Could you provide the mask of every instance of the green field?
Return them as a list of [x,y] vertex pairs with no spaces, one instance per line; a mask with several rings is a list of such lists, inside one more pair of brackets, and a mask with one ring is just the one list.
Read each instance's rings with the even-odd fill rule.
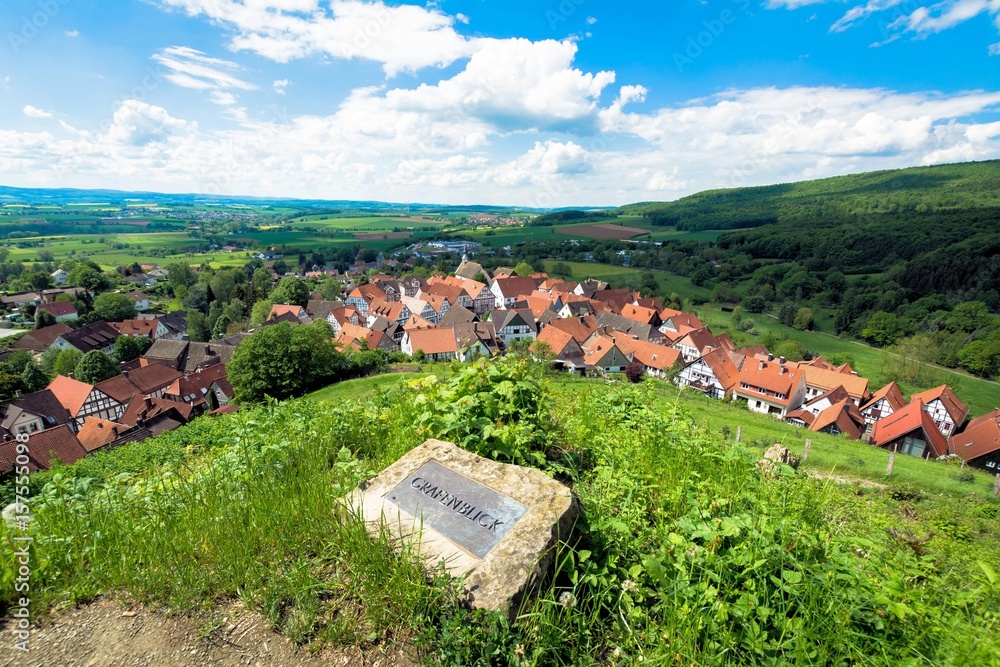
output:
[[[545,260],[546,272],[550,275],[555,275],[553,267],[557,264],[566,264],[572,269],[572,275],[559,275],[562,277],[580,281],[590,278],[607,282],[616,287],[624,287],[627,281],[634,281],[637,285],[647,271],[626,267],[590,262],[562,262],[555,260]],[[710,295],[710,290],[694,285],[688,278],[660,270],[652,270],[647,273],[652,273],[660,286],[660,293],[665,294],[676,293],[685,298],[698,295],[705,296]]]

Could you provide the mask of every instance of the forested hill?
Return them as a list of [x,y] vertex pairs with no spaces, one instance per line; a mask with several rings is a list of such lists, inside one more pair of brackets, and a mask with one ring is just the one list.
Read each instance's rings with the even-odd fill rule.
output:
[[824,227],[916,215],[923,219],[935,219],[937,213],[956,223],[967,214],[981,219],[983,211],[1000,216],[1000,160],[965,163],[874,172],[780,185],[705,191],[671,202],[650,202],[627,205],[618,210],[620,214],[643,215],[654,225],[673,226],[680,230],[733,229],[755,227],[777,223],[819,223]]

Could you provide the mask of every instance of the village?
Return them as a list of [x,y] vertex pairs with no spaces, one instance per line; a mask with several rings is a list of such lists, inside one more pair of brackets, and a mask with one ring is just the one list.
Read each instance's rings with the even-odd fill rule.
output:
[[[560,371],[588,376],[628,375],[633,380],[646,376],[701,392],[709,399],[731,401],[809,431],[841,435],[901,454],[924,458],[959,457],[966,464],[994,472],[1000,464],[1000,409],[967,422],[969,409],[948,385],[943,385],[905,398],[896,382],[875,389],[848,364],[836,366],[819,357],[797,362],[774,356],[763,345],[737,349],[727,333],[714,334],[692,313],[663,307],[659,300],[593,280],[566,281],[540,273],[521,276],[504,267],[491,272],[465,256],[454,275],[396,277],[377,272],[379,263],[353,265],[347,274],[320,270],[305,273],[306,280],[333,275],[343,282],[343,299],[326,299],[314,291],[305,305],[274,303],[260,326],[206,342],[189,341],[185,311],[152,314],[149,296],[138,290],[123,292],[135,304],[136,318],[119,321],[96,321],[72,329],[77,312],[67,295],[80,296],[81,287],[66,287],[62,269],[51,276],[56,288],[1,297],[6,308],[44,311],[56,323],[27,332],[2,354],[25,351],[38,357],[51,349],[101,353],[114,360],[117,339],[127,336],[149,339],[141,356],[121,363],[115,376],[91,384],[69,375],[57,375],[44,390],[17,395],[4,406],[0,426],[0,465],[6,475],[13,467],[17,435],[29,435],[33,469],[49,469],[54,458],[67,465],[94,453],[141,441],[184,424],[203,414],[215,415],[238,410],[225,368],[237,346],[258,328],[285,322],[294,325],[327,321],[337,344],[359,350],[379,350],[421,362],[468,362],[520,349]],[[148,266],[148,272],[127,275],[126,283],[146,288],[167,277],[167,270]]]

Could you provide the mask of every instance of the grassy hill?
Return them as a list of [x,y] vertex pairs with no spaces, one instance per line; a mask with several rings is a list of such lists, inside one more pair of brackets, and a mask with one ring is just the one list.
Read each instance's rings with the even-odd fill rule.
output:
[[982,162],[965,163],[872,172],[787,184],[707,191],[688,196],[672,202],[650,202],[628,205],[617,210],[621,214],[646,216],[652,223],[684,229],[728,229],[758,226],[780,222],[845,219],[890,214],[983,210],[1000,211],[1000,160]]
[[[996,578],[999,504],[990,497],[988,475],[901,457],[892,478],[884,477],[884,452],[831,436],[814,436],[809,460],[798,470],[764,475],[755,463],[766,445],[778,440],[800,450],[806,432],[650,381],[639,386],[539,375],[537,369],[511,358],[493,365],[460,367],[449,377],[372,378],[347,383],[314,399],[272,404],[216,419],[204,419],[159,438],[85,459],[74,466],[33,476],[32,603],[35,615],[105,595],[122,595],[176,612],[210,612],[238,598],[294,641],[315,647],[415,644],[427,665],[784,664],[995,664],[999,658],[1000,581]],[[371,541],[357,519],[335,510],[337,499],[429,436],[449,439],[501,460],[528,462],[571,484],[583,510],[575,535],[559,547],[554,575],[512,618],[469,612],[457,604],[454,588],[440,577],[426,579],[412,553],[396,554],[386,540]],[[0,574],[10,584],[18,563],[8,547],[0,551]],[[0,602],[11,605],[12,585],[0,591]],[[871,484],[841,483],[842,478],[873,480]],[[737,425],[743,429],[743,443],[732,442]],[[521,409],[509,409],[513,391]]]

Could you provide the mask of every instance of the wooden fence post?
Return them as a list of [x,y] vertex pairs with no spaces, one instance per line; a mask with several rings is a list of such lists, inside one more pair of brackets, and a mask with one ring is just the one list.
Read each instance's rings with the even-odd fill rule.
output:
[[735,442],[738,443],[741,441],[741,426],[738,426],[737,429],[735,438]]
[[996,476],[993,492],[994,497],[1000,497],[1000,472]]
[[890,455],[886,472],[886,476],[890,476],[892,473],[896,456],[898,449],[898,442],[890,454]]
[[809,453],[811,445],[811,439],[807,438],[805,441],[804,449],[801,461],[804,462],[807,460]]

